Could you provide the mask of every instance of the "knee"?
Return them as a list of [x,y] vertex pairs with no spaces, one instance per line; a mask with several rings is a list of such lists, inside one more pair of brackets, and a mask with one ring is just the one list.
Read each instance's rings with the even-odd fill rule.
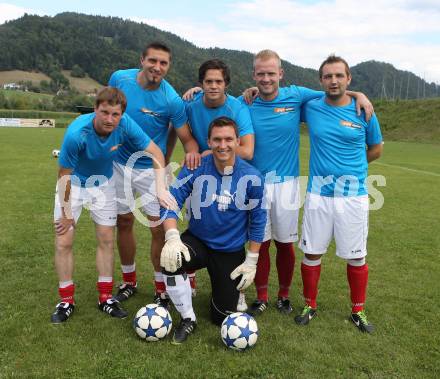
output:
[[160,226],[152,227],[150,228],[152,239],[156,241],[164,241],[165,237],[165,233],[163,228],[162,225],[158,225]]
[[305,258],[308,260],[312,261],[316,261],[321,259],[322,255],[316,254],[304,254]]
[[117,217],[117,225],[118,231],[122,232],[126,231],[130,231],[133,229],[134,221],[134,216],[131,212],[127,214],[119,215]]
[[72,252],[73,242],[74,241],[70,238],[66,238],[68,237],[64,235],[62,236],[57,236],[56,241],[55,239],[56,252],[62,254],[68,254]]

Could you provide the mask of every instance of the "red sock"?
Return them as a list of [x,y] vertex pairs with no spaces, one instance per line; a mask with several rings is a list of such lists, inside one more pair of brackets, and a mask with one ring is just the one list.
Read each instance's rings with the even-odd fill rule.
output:
[[309,266],[302,263],[301,265],[301,269],[303,285],[303,293],[305,301],[308,305],[315,309],[317,308],[317,302],[316,302],[318,291],[318,285],[320,277],[321,268],[321,264],[314,266]]
[[137,282],[136,273],[136,271],[131,271],[133,272],[125,273],[123,272],[122,274],[124,283],[132,286],[136,286]]
[[289,290],[292,282],[294,270],[295,262],[295,254],[294,250],[293,243],[282,243],[275,240],[276,248],[277,248],[276,263],[278,275],[279,286],[278,297],[281,298],[288,298],[289,294]]
[[61,298],[61,302],[69,303],[71,304],[75,304],[74,298],[75,286],[74,284],[71,284],[66,287],[62,288],[59,287],[58,290],[60,298]]
[[366,298],[366,294],[368,281],[368,267],[367,263],[362,266],[352,266],[347,263],[347,276],[350,288],[350,292],[352,305],[352,313],[356,313],[363,310]]
[[262,243],[260,248],[255,279],[255,283],[257,294],[257,299],[261,301],[268,302],[268,286],[270,267],[270,261],[269,250],[271,239]]
[[99,303],[105,302],[106,301],[112,297],[113,281],[109,282],[102,282],[98,281],[97,283],[97,287],[99,294]]
[[161,294],[165,292],[166,292],[166,287],[165,282],[161,281],[156,281],[156,280],[154,281],[156,294]]
[[190,283],[191,289],[196,289],[197,287],[196,279],[195,270],[191,271],[186,271],[186,274],[187,272]]

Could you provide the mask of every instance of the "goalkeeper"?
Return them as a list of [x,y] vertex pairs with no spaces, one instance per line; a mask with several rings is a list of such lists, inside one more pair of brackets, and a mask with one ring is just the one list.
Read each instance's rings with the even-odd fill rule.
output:
[[[176,199],[180,209],[187,198],[191,195],[190,219],[188,229],[180,236],[177,226],[177,213],[172,210],[161,209],[161,217],[164,221],[165,237],[165,244],[161,254],[161,263],[168,293],[182,319],[175,331],[172,343],[177,344],[183,343],[196,327],[196,318],[192,305],[191,288],[185,270],[196,270],[207,267],[211,282],[212,294],[210,306],[212,321],[219,326],[227,315],[236,311],[239,292],[253,283],[260,245],[263,238],[267,211],[261,208],[264,184],[260,172],[236,155],[236,150],[239,145],[237,125],[231,118],[221,117],[212,121],[208,130],[208,145],[213,153],[204,158],[200,167],[192,171],[184,167],[170,191]],[[244,244],[249,240],[247,251]]]

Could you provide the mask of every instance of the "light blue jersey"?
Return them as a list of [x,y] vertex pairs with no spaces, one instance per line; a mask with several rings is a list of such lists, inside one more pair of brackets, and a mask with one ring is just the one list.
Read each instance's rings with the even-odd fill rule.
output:
[[229,117],[237,123],[240,137],[250,134],[254,134],[252,123],[248,109],[244,106],[234,97],[227,94],[225,102],[222,106],[215,108],[208,108],[203,101],[203,92],[197,94],[194,99],[185,103],[188,120],[194,137],[199,145],[199,153],[210,149],[207,143],[208,135],[208,128],[210,123],[215,119],[222,116]]
[[[273,101],[265,101],[258,96],[251,105],[248,105],[255,133],[254,158],[249,162],[253,165],[264,175],[272,172],[272,176],[276,176],[279,178],[271,178],[266,176],[267,181],[283,182],[299,176],[299,147],[300,129],[299,131],[301,106],[311,99],[322,97],[325,93],[293,85],[288,87],[279,88],[278,96]],[[245,104],[244,100],[241,96],[239,99]]]
[[[126,145],[132,146],[138,151],[145,150],[152,141],[131,118],[124,113],[121,118],[119,125],[107,136],[103,137],[98,135],[95,130],[93,124],[95,117],[95,113],[78,116],[68,127],[64,137],[59,159],[59,165],[64,168],[73,169],[72,175],[76,176],[81,181],[81,186],[85,186],[88,179],[93,176],[104,176],[108,179],[112,177],[113,173],[113,161],[122,147]],[[94,181],[86,184],[92,186],[96,184]],[[72,182],[79,185],[79,183],[75,183],[75,178],[72,178]]]
[[[109,81],[109,86],[115,87],[121,90],[125,95],[127,99],[127,107],[126,112],[159,147],[165,156],[168,133],[168,129],[170,122],[176,129],[183,126],[187,121],[184,104],[182,100],[173,88],[166,80],[162,80],[159,87],[155,90],[150,90],[142,88],[136,80],[139,69],[130,69],[126,70],[120,70],[113,73]],[[136,147],[128,144],[120,149],[116,161],[121,164],[125,165],[132,154],[136,152]],[[153,167],[151,158],[146,157],[142,157],[136,161],[134,167],[143,169]]]
[[[185,165],[181,170],[176,181],[170,189],[178,204],[180,210],[186,200],[191,194],[191,208],[189,224],[189,231],[213,250],[227,252],[239,251],[248,240],[262,242],[266,223],[267,211],[261,207],[262,203],[264,183],[260,173],[252,166],[237,156],[232,175],[221,175],[215,166],[213,155],[208,155],[202,159],[201,166],[191,172]],[[176,213],[161,208],[161,217],[170,218],[177,218]]]
[[357,116],[353,98],[349,105],[340,107],[328,105],[323,98],[308,102],[304,108],[303,117],[309,128],[310,143],[311,147],[309,169],[309,178],[307,191],[324,196],[357,196],[367,194],[367,187],[365,183],[368,167],[366,151],[366,146],[376,145],[382,142],[382,137],[379,124],[376,115],[373,115],[369,122],[365,121],[365,115]]

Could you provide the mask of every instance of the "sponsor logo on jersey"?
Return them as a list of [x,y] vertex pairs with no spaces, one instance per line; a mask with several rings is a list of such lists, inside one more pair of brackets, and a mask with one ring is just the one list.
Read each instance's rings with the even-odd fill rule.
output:
[[278,108],[274,108],[274,113],[290,113],[295,111],[295,108],[293,107],[276,107]]
[[350,121],[341,120],[340,123],[341,126],[357,129],[361,129],[362,127],[362,125],[357,124]]
[[116,151],[121,145],[122,147],[122,144],[119,144],[115,145],[110,148],[110,152]]
[[153,116],[156,117],[160,117],[162,116],[158,113],[148,109],[144,107],[142,109],[141,107],[141,112],[147,115]]
[[228,190],[224,190],[224,191],[223,195],[212,194],[212,199],[213,201],[217,201],[218,205],[218,210],[221,211],[225,211],[227,210],[229,205],[234,201],[234,198],[235,194],[231,194]]

